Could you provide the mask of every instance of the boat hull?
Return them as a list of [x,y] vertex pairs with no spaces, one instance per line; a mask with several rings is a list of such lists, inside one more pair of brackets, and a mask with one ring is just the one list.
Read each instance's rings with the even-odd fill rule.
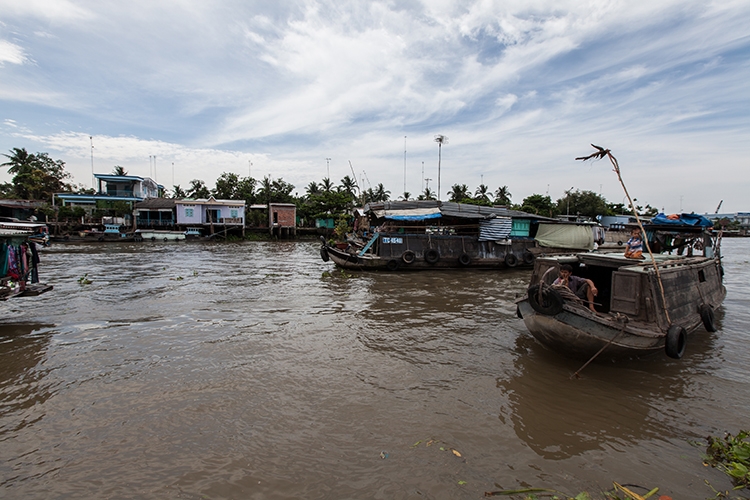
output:
[[415,256],[412,262],[406,263],[402,257],[384,257],[366,254],[362,256],[331,246],[323,246],[320,254],[326,254],[334,264],[342,268],[352,270],[385,271],[410,271],[465,268],[474,269],[504,269],[509,267],[503,258],[469,258],[467,262],[455,257],[451,258],[440,258],[435,262],[429,262],[420,256]]
[[657,331],[637,330],[626,327],[614,320],[598,319],[594,314],[583,308],[564,307],[563,311],[556,315],[550,316],[538,313],[531,306],[528,299],[523,299],[516,304],[527,329],[538,342],[551,350],[564,356],[579,359],[589,359],[601,351],[597,358],[601,360],[616,360],[642,357],[664,352],[665,346],[665,334]]
[[153,231],[135,230],[134,237],[135,241],[181,241],[186,239],[186,236],[184,232],[174,231],[163,231],[151,230]]

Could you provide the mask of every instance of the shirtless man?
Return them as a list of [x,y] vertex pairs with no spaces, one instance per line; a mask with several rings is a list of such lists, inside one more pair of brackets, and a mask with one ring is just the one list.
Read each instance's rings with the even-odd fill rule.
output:
[[572,275],[572,268],[569,264],[564,264],[560,267],[559,276],[552,285],[560,285],[567,286],[575,295],[583,300],[587,301],[589,309],[593,312],[596,312],[594,306],[594,297],[599,293],[592,280]]

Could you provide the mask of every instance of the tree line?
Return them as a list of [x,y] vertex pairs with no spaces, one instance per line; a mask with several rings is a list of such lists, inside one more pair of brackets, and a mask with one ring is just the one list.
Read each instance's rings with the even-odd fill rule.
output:
[[[318,218],[335,218],[369,202],[382,202],[391,200],[391,192],[381,183],[364,190],[360,189],[355,179],[347,175],[337,185],[327,177],[318,182],[310,182],[302,195],[292,194],[296,187],[280,178],[274,179],[269,175],[260,180],[225,171],[217,179],[214,187],[210,190],[203,180],[193,179],[186,188],[176,185],[162,195],[177,199],[214,197],[218,199],[244,200],[247,204],[294,203],[301,218],[310,222]],[[623,203],[610,203],[602,196],[592,191],[570,190],[565,192],[565,196],[553,201],[549,195],[533,194],[514,204],[508,186],[502,186],[493,191],[482,183],[473,191],[465,184],[454,184],[447,193],[448,201],[487,206],[499,206],[547,217],[563,215],[591,217],[631,213]],[[62,160],[53,160],[45,153],[30,154],[23,148],[14,148],[4,155],[8,161],[2,164],[13,177],[10,183],[0,184],[0,198],[51,201],[54,194],[64,192],[94,194],[94,190],[81,185],[75,186],[67,182],[70,177]],[[414,198],[408,191],[401,194],[398,200],[436,200],[436,194],[428,186]],[[649,205],[635,207],[641,215],[656,215],[657,210]],[[128,175],[122,167],[114,165],[113,174]]]

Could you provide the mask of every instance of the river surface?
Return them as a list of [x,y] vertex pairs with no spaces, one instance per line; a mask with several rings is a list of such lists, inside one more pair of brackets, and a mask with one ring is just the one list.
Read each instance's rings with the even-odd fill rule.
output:
[[[532,486],[597,493],[612,487],[612,481],[659,489],[677,499],[712,497],[706,479],[719,490],[732,487],[723,474],[702,464],[706,436],[750,428],[750,239],[725,239],[723,245],[728,297],[716,316],[720,331],[691,334],[684,359],[677,361],[661,355],[642,360],[589,365],[578,380],[569,377],[582,363],[560,357],[538,345],[515,314],[514,300],[525,291],[530,271],[453,271],[413,273],[343,273],[320,259],[317,242],[57,244],[44,251],[39,275],[55,289],[39,297],[0,302],[0,497],[24,499],[140,498],[149,499],[288,499],[292,498],[479,499],[488,491]],[[78,283],[86,274],[91,284]]]

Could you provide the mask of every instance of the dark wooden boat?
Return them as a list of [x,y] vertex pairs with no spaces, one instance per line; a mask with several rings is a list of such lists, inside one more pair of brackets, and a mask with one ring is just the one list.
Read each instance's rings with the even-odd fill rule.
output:
[[[723,270],[718,249],[720,235],[712,240],[709,233],[698,228],[678,239],[682,248],[700,249],[702,255],[654,254],[654,261],[628,259],[621,253],[603,253],[593,252],[540,258],[536,260],[527,296],[517,302],[518,312],[530,333],[543,345],[566,356],[584,359],[614,359],[636,357],[662,352],[675,359],[684,355],[688,333],[702,326],[709,331],[716,331],[714,312],[723,302],[726,292],[723,282]],[[576,298],[566,289],[552,286],[562,263],[573,266],[573,275],[593,280],[599,292],[595,300],[596,312],[590,311],[585,303]],[[675,228],[646,227],[649,240],[663,239],[664,233]]]
[[428,270],[458,268],[500,269],[532,265],[537,256],[594,248],[595,233],[593,225],[565,224],[555,220],[501,207],[487,207],[432,200],[427,201],[371,203],[367,205],[356,220],[354,230],[341,240],[332,244],[324,240],[320,251],[323,261],[331,260],[338,266],[346,269],[369,270]]

